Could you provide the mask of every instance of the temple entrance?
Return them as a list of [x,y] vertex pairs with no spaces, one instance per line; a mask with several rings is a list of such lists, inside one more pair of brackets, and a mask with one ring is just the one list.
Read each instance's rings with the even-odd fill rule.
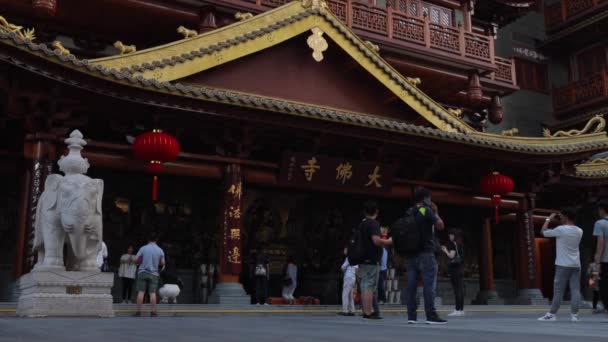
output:
[[[146,243],[147,232],[156,231],[159,235],[159,241],[166,254],[168,264],[172,263],[176,268],[183,285],[179,299],[183,303],[201,303],[200,278],[197,274],[201,264],[217,264],[218,258],[217,242],[220,189],[219,182],[208,181],[197,178],[160,176],[159,200],[153,204],[151,197],[151,189],[152,175],[100,170],[95,170],[89,176],[103,179],[105,185],[103,201],[104,240],[108,248],[110,266],[117,273],[120,257],[131,244],[137,249]],[[116,281],[113,293],[116,302],[120,301],[120,281]]]
[[552,300],[553,296],[553,291],[555,267],[554,265],[555,257],[555,243],[554,239],[546,238],[535,238],[537,255],[536,260],[537,263],[536,268],[536,272],[540,286],[540,289],[544,297]]

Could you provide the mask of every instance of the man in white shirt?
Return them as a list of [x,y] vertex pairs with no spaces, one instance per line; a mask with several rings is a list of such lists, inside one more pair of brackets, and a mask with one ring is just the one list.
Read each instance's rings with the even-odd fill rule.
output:
[[[580,267],[581,269],[579,246],[583,234],[583,230],[575,225],[576,215],[576,210],[572,208],[568,208],[563,210],[561,214],[552,214],[546,219],[541,231],[545,237],[556,237],[556,254],[555,267],[554,292],[552,304],[549,312],[537,320],[542,321],[555,321],[557,312],[561,304],[562,298],[568,284],[569,283],[571,295],[571,321],[575,322],[579,321],[578,314],[580,299]],[[552,229],[548,229],[550,222],[556,218],[560,225]]]

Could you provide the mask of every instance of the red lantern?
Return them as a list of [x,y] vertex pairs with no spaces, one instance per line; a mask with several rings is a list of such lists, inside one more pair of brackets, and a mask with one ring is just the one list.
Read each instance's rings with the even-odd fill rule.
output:
[[57,1],[55,0],[33,0],[33,3],[32,3],[35,13],[42,17],[54,17],[56,13],[57,7]]
[[491,174],[486,176],[481,180],[480,185],[480,191],[486,195],[491,196],[491,202],[495,209],[495,220],[497,224],[499,221],[499,207],[501,203],[501,197],[513,191],[514,187],[514,182],[510,177],[503,175],[498,172],[492,172]]
[[163,169],[163,163],[174,160],[178,155],[180,151],[180,147],[176,138],[171,135],[164,133],[160,130],[155,129],[151,132],[147,132],[140,135],[136,138],[133,144],[133,149],[135,158],[148,162],[147,169],[148,172],[154,174],[152,196],[153,202],[158,199],[157,193],[158,189],[158,179],[157,175],[161,173]]

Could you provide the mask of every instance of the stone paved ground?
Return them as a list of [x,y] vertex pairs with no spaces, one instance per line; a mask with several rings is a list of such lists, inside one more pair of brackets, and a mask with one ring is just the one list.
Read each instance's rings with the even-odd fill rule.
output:
[[582,314],[583,321],[578,323],[568,322],[569,314],[560,314],[561,322],[537,322],[538,313],[520,312],[516,313],[470,313],[467,317],[451,319],[447,326],[407,325],[402,315],[387,315],[383,321],[365,321],[360,317],[341,317],[332,315],[290,314],[274,314],[270,315],[252,314],[207,315],[183,317],[134,318],[130,317],[120,317],[105,319],[58,318],[42,319],[22,319],[11,317],[0,318],[0,341],[77,341],[84,342],[105,341],[109,342],[120,341],[172,342],[185,341],[283,341],[287,342],[304,341],[418,341],[422,342],[439,341],[453,342],[502,341],[532,342],[553,341],[608,341],[608,321],[598,315]]

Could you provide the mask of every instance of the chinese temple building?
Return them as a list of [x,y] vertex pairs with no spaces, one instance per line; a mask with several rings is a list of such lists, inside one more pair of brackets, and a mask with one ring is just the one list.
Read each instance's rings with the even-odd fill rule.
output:
[[[313,296],[328,304],[337,303],[343,247],[361,216],[362,202],[373,198],[381,204],[380,224],[388,226],[408,208],[415,187],[429,187],[448,227],[461,230],[466,250],[467,299],[480,303],[534,303],[552,295],[552,247],[537,233],[547,214],[565,204],[586,204],[585,255],[590,253],[592,213],[590,203],[604,194],[608,164],[602,153],[608,150],[603,107],[608,92],[590,94],[598,83],[582,80],[606,70],[584,62],[568,77],[570,84],[550,91],[547,70],[562,62],[556,46],[568,45],[575,57],[599,38],[577,39],[579,35],[601,34],[602,17],[590,23],[586,16],[608,15],[607,1],[593,0],[596,8],[558,16],[537,1],[383,0],[308,0],[289,2],[274,0],[212,0],[110,1],[0,0],[0,172],[3,191],[0,195],[0,301],[13,301],[15,284],[35,263],[32,244],[36,206],[47,175],[55,171],[57,159],[66,152],[63,141],[73,128],[82,131],[88,143],[83,153],[90,163],[89,176],[104,179],[104,240],[108,246],[110,263],[114,266],[129,245],[140,246],[149,231],[159,232],[168,258],[175,262],[185,285],[180,302],[201,303],[208,301],[200,272],[218,268],[215,276],[220,284],[242,284],[244,291],[251,291],[251,252],[260,248],[271,258],[271,295],[280,294],[282,268],[287,256],[295,256],[300,269],[297,295]],[[144,162],[133,157],[134,137],[159,129],[180,141],[181,153],[159,173],[158,199],[153,200],[150,189],[153,179]],[[504,195],[495,221],[494,200],[479,190],[480,179],[497,171],[515,181],[515,191]],[[544,10],[549,36],[529,46],[512,44],[518,33],[544,17],[538,12]],[[439,277],[439,294],[449,303],[445,278]],[[589,92],[577,94],[580,82],[589,82]],[[393,257],[392,266],[403,272],[403,261]],[[569,20],[576,20],[580,31],[571,31]],[[545,106],[534,119],[536,103]],[[537,56],[554,56],[550,61]]]

